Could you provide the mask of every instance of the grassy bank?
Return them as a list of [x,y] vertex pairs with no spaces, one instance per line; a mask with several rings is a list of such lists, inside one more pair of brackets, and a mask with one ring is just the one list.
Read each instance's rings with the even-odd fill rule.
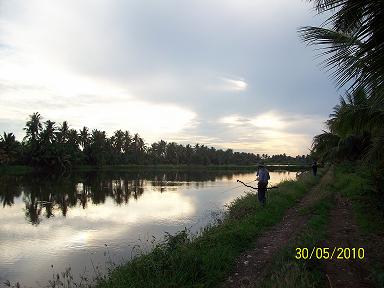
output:
[[335,171],[335,176],[334,189],[351,201],[354,215],[362,237],[362,241],[367,245],[370,261],[368,268],[372,282],[378,287],[384,287],[384,246],[383,242],[384,238],[384,196],[378,193],[372,184],[372,176],[370,170],[366,167],[358,165],[346,164],[339,165]]
[[301,231],[294,241],[284,248],[275,256],[273,261],[268,270],[269,271],[259,287],[270,288],[291,288],[323,287],[326,282],[321,261],[317,259],[305,260],[295,258],[296,252],[296,248],[308,248],[309,252],[315,247],[321,247],[321,243],[326,239],[326,230],[330,215],[330,210],[334,202],[334,195],[328,184],[319,191],[321,195],[318,201],[311,206],[301,212],[308,216],[309,220],[305,229]]
[[384,287],[383,240],[384,225],[383,204],[383,196],[376,193],[372,184],[372,178],[368,169],[356,164],[344,164],[336,167],[333,182],[325,187],[322,188],[323,196],[321,200],[311,208],[302,212],[307,214],[310,218],[307,228],[301,232],[299,237],[287,247],[284,248],[275,258],[261,286],[270,288],[287,287],[293,287],[298,288],[303,287],[324,287],[324,284],[328,281],[325,277],[324,268],[324,263],[317,259],[309,260],[298,260],[294,258],[296,247],[306,247],[311,251],[313,247],[322,247],[322,243],[326,240],[326,236],[325,231],[330,220],[329,215],[330,209],[335,202],[334,197],[337,192],[351,202],[354,216],[359,228],[362,239],[350,239],[354,243],[363,243],[368,249],[366,253],[369,254],[369,263],[368,268],[370,275],[370,280],[374,283],[376,287]]
[[220,225],[207,229],[198,237],[192,241],[185,231],[173,236],[168,236],[167,241],[155,247],[151,253],[139,257],[112,270],[107,277],[99,282],[98,287],[212,287],[223,281],[231,269],[237,256],[246,249],[251,247],[254,242],[255,237],[271,226],[279,222],[287,209],[292,206],[314,185],[319,181],[319,177],[308,174],[301,177],[299,181],[290,181],[282,183],[279,189],[273,190],[268,194],[268,205],[264,208],[260,208],[256,194],[247,194],[237,199],[229,205],[227,214],[224,220]]

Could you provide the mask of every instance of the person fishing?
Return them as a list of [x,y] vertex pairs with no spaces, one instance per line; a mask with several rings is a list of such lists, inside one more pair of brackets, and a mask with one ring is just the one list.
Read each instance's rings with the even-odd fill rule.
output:
[[258,199],[262,206],[264,207],[266,203],[266,193],[267,189],[268,181],[270,178],[269,172],[265,166],[265,165],[262,161],[259,165],[258,170],[256,174],[258,183]]
[[316,176],[318,167],[317,161],[315,159],[312,164],[313,175]]

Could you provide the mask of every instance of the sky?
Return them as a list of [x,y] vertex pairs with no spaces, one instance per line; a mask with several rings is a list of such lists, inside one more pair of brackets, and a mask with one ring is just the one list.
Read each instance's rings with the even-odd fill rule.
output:
[[23,128],[30,114],[38,111],[45,121],[49,119],[58,123],[67,120],[72,128],[79,129],[85,126],[106,131],[110,137],[117,128],[138,134],[149,144],[161,139],[186,144],[200,143],[218,148],[257,153],[299,155],[308,153],[313,136],[320,133],[340,94],[329,75],[320,68],[315,47],[308,47],[299,40],[297,29],[302,26],[319,25],[324,20],[317,15],[311,4],[303,0],[161,0],[0,0],[0,132],[13,132],[20,141],[24,135]]

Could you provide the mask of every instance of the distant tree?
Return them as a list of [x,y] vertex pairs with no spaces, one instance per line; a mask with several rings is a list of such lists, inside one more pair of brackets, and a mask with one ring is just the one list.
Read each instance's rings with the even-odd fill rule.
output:
[[21,146],[19,142],[15,140],[15,135],[12,133],[5,133],[4,131],[3,136],[0,136],[0,164],[4,164],[5,165],[14,163],[20,158]]
[[89,133],[89,129],[88,128],[84,126],[79,132],[79,143],[81,146],[83,150],[88,146],[90,141],[89,137],[90,137]]
[[25,139],[29,142],[33,143],[37,141],[39,137],[39,134],[42,129],[41,119],[43,118],[41,116],[37,111],[29,116],[29,120],[26,123],[26,125],[24,129],[26,132],[26,134]]

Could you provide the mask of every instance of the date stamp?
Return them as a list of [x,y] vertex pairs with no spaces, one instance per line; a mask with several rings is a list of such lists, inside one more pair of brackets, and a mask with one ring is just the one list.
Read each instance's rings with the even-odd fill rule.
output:
[[301,247],[296,247],[295,250],[295,258],[299,260],[323,259],[328,260],[334,259],[345,260],[352,260],[354,259],[363,260],[365,256],[365,252],[364,248],[332,247],[334,248],[326,247],[315,247],[311,248]]

